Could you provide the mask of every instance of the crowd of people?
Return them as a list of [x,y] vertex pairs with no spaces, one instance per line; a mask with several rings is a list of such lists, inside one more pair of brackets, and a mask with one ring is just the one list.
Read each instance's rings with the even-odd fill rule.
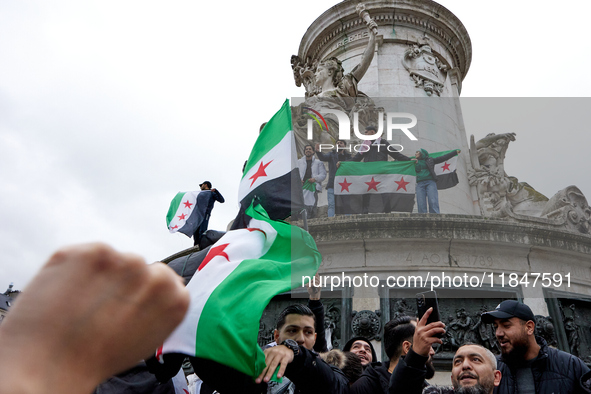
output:
[[318,208],[318,194],[322,192],[322,182],[327,178],[326,167],[321,162],[328,162],[328,180],[326,185],[328,208],[328,217],[334,217],[336,210],[335,193],[334,193],[336,173],[342,162],[350,161],[357,162],[373,162],[388,161],[390,156],[394,161],[414,161],[416,173],[416,200],[418,213],[440,213],[435,165],[446,161],[460,153],[459,149],[433,159],[425,149],[418,150],[412,158],[401,153],[395,149],[391,149],[389,142],[381,137],[375,138],[377,131],[376,126],[368,125],[364,131],[367,138],[355,154],[351,154],[351,149],[347,145],[347,141],[341,139],[337,140],[332,150],[323,152],[321,144],[309,144],[304,147],[304,154],[297,162],[304,191],[304,203],[308,218],[316,217]]
[[[427,323],[432,308],[428,310],[420,320],[413,316],[399,315],[384,326],[382,343],[388,359],[380,363],[371,340],[361,337],[350,338],[342,350],[328,350],[324,329],[324,311],[318,288],[310,287],[308,305],[296,304],[288,306],[278,317],[273,341],[264,348],[266,368],[254,379],[214,361],[193,365],[202,382],[201,392],[240,393],[321,393],[325,394],[438,393],[591,393],[591,372],[584,362],[575,356],[548,346],[544,339],[535,336],[535,319],[530,307],[518,301],[508,299],[481,316],[483,322],[493,324],[501,355],[495,356],[481,345],[469,343],[460,344],[452,359],[451,386],[436,386],[429,383],[435,372],[433,365],[434,349],[447,327],[440,321]],[[91,244],[64,249],[54,254],[19,298],[0,328],[0,393],[89,393],[109,376],[131,367],[136,374],[138,360],[149,358],[154,350],[182,319],[188,307],[189,296],[180,277],[162,263],[147,265],[137,256],[117,252],[105,245]],[[174,393],[156,379],[149,390],[137,384],[127,388],[120,378],[117,385],[105,386],[96,393]]]

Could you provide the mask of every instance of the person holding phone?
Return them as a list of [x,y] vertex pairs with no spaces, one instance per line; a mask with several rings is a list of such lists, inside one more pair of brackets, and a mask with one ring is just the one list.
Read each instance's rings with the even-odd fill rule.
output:
[[444,324],[439,321],[428,323],[429,318],[433,311],[431,306],[418,322],[413,339],[412,347],[404,358],[401,358],[392,374],[389,387],[389,393],[422,394],[491,394],[501,381],[501,372],[497,369],[495,356],[487,349],[479,345],[469,344],[460,347],[454,356],[452,363],[451,387],[429,386],[425,379],[427,372],[426,363],[434,343],[441,343],[441,339],[436,336],[445,333]]

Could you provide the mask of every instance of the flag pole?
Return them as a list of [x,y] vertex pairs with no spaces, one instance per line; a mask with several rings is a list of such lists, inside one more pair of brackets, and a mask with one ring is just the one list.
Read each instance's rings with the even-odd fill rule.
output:
[[308,232],[307,214],[307,210],[304,208],[301,213],[302,213],[303,223],[303,227],[306,232]]

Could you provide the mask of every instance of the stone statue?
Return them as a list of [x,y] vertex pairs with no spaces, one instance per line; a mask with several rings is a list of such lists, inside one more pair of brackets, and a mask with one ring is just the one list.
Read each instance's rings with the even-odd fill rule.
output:
[[511,219],[522,222],[532,222],[538,224],[562,228],[585,234],[591,234],[591,209],[584,195],[576,186],[570,186],[560,191],[549,200],[542,194],[538,192],[525,182],[519,182],[517,178],[508,176],[504,168],[504,158],[510,142],[515,141],[515,133],[496,134],[492,133],[475,143],[472,135],[470,141],[470,156],[472,167],[468,172],[470,184],[476,187],[480,199],[482,216]]
[[[456,344],[460,345],[467,341],[465,337],[471,329],[473,325],[472,320],[468,315],[464,308],[456,309],[456,319],[450,320],[449,326],[451,333]],[[473,338],[467,338],[471,340]]]
[[443,91],[447,68],[433,53],[430,46],[426,44],[422,45],[416,44],[412,44],[405,53],[403,59],[403,65],[409,73],[410,79],[415,83],[415,87],[424,89],[427,95],[430,96],[434,93],[439,97]]
[[[368,42],[360,61],[349,73],[345,73],[341,61],[334,56],[321,61],[308,59],[304,62],[297,56],[292,56],[291,63],[296,86],[304,85],[306,92],[306,102],[292,109],[292,116],[294,124],[296,145],[299,157],[302,153],[304,145],[310,142],[307,138],[308,121],[312,110],[321,113],[335,109],[348,114],[352,125],[353,117],[352,112],[358,98],[363,97],[365,107],[372,109],[373,102],[363,93],[358,90],[358,83],[366,73],[374,57],[376,38],[378,32],[376,22],[371,19],[363,4],[358,4],[356,9],[359,15],[366,25],[368,32]],[[326,127],[313,123],[314,133],[313,138],[315,142],[334,144],[338,136],[339,125],[337,118],[332,115],[325,115]],[[360,129],[364,128],[364,124],[360,121]]]
[[486,305],[481,306],[476,318],[477,322],[472,328],[474,332],[478,333],[479,339],[479,343],[496,354],[500,353],[500,347],[498,342],[496,339],[494,327],[490,324],[487,324],[482,321],[481,316],[484,313],[490,310]]

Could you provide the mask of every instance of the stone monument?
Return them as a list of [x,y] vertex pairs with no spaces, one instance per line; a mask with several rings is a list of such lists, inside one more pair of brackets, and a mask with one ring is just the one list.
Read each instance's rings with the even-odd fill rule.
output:
[[[463,151],[458,160],[458,186],[439,193],[442,214],[397,213],[324,217],[308,220],[309,232],[314,236],[323,258],[320,274],[333,280],[325,284],[322,298],[327,308],[327,328],[332,346],[340,347],[353,335],[364,335],[373,340],[376,349],[380,349],[383,325],[398,314],[416,315],[415,294],[436,284],[442,318],[449,328],[443,344],[437,349],[436,364],[439,370],[450,370],[451,354],[465,341],[479,342],[494,352],[499,352],[492,327],[480,322],[480,314],[506,299],[518,299],[528,304],[536,314],[537,332],[552,344],[591,363],[591,211],[585,197],[576,186],[571,186],[548,198],[505,172],[504,159],[510,144],[520,132],[488,136],[477,142],[467,136],[458,99],[472,58],[471,40],[461,21],[444,7],[431,0],[367,1],[363,3],[344,1],[329,9],[311,24],[303,37],[297,54],[290,59],[296,85],[305,88],[304,98],[292,100],[294,127],[300,141],[331,142],[336,138],[340,119],[327,114],[327,130],[310,123],[305,109],[341,111],[349,117],[353,137],[354,127],[376,122],[389,104],[396,106],[397,111],[417,113],[416,141],[410,141],[403,135],[393,136],[392,141],[401,145],[411,153],[421,147],[433,152],[458,148]],[[293,302],[288,294],[272,301],[261,323],[261,336],[268,340],[274,315],[282,305]],[[335,287],[335,278],[343,278]]]

